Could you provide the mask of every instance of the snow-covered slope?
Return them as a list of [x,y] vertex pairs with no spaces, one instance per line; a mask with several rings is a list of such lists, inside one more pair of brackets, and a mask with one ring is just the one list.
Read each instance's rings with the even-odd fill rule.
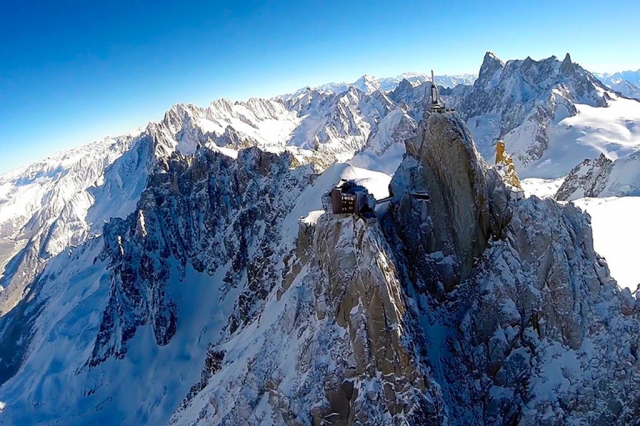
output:
[[[0,398],[6,405],[0,424],[56,421],[64,411],[65,424],[95,422],[102,424],[162,423],[195,390],[208,357],[222,356],[220,350],[208,350],[211,344],[228,340],[238,328],[253,327],[257,315],[277,291],[284,291],[299,270],[297,244],[299,218],[321,208],[320,196],[341,179],[356,179],[384,198],[388,176],[335,163],[319,178],[309,165],[290,170],[295,160],[291,154],[271,154],[252,148],[240,152],[237,159],[201,148],[192,158],[174,154],[149,177],[149,188],[142,194],[138,209],[125,220],[115,218],[106,226],[104,238],[94,239],[71,251],[52,258],[29,295],[2,320],[3,330],[18,330],[23,339],[4,340],[2,376],[5,380],[19,368],[21,372],[3,386]],[[251,352],[260,349],[260,340],[245,340]]]
[[612,274],[622,288],[628,288],[634,293],[640,284],[640,267],[638,267],[638,243],[640,239],[640,222],[637,217],[640,210],[640,196],[630,197],[582,198],[574,201],[575,204],[583,209],[590,215],[593,231],[594,249],[606,259]]
[[135,202],[145,183],[144,176],[149,147],[144,144],[144,139],[137,135],[128,135],[120,137],[111,138],[53,156],[45,160],[0,176],[0,289],[0,313],[6,313],[21,299],[26,288],[41,271],[42,265],[48,259],[72,247],[82,243],[93,234],[101,232],[102,221],[111,217],[125,216],[135,209]]
[[535,195],[540,198],[555,198],[557,192],[564,181],[565,177],[553,179],[529,178],[521,180],[521,185],[526,197],[527,196]]
[[619,79],[623,79],[633,84],[640,86],[640,70],[633,71],[629,70],[627,71],[617,72],[613,74],[609,74],[605,73],[601,74],[594,74],[599,77],[608,78]]
[[571,164],[583,158],[589,158],[594,159],[602,153],[612,160],[629,155],[640,148],[640,102],[621,98],[614,94],[610,94],[610,99],[606,108],[595,107],[584,104],[576,104],[577,115],[560,120],[550,131],[550,140],[548,148],[542,157],[530,166],[527,175],[534,176],[552,177],[564,175],[571,170]]

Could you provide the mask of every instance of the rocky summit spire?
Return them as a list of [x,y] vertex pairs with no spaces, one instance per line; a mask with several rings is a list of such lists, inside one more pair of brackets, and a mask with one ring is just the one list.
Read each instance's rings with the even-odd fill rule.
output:
[[488,84],[499,71],[500,73],[506,64],[492,52],[488,51],[485,54],[479,73],[479,77],[475,83],[484,86]]
[[567,53],[561,64],[560,69],[560,73],[563,74],[569,74],[573,73],[574,69],[574,65],[571,59],[571,57],[569,53]]
[[483,252],[491,235],[497,236],[501,233],[500,224],[505,222],[507,213],[499,207],[507,204],[507,193],[504,185],[493,169],[489,171],[476,149],[468,129],[456,114],[432,114],[427,120],[422,122],[419,134],[406,142],[407,158],[399,167],[391,182],[391,190],[398,203],[400,214],[407,223],[420,220],[425,207],[415,194],[428,193],[430,197],[428,209],[431,214],[429,225],[407,236],[408,244],[415,253],[426,253],[441,252],[445,257],[450,256],[453,262],[443,268],[435,267],[437,280],[444,284],[446,290],[451,290],[462,280],[467,278],[472,268],[474,259]]

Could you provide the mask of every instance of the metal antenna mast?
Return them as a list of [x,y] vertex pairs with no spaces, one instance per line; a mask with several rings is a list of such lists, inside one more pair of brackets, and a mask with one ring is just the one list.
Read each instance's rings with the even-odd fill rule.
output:
[[436,83],[435,82],[434,72],[435,71],[431,70],[431,104],[429,108],[431,112],[436,112],[440,113],[445,112],[445,108],[440,100]]

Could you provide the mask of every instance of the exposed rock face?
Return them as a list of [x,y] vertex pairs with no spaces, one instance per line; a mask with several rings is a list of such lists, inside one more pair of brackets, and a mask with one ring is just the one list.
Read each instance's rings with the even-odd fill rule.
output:
[[[301,225],[295,257],[301,266],[292,282],[284,285],[276,300],[268,301],[264,311],[277,310],[277,316],[261,313],[255,330],[244,330],[227,342],[222,342],[217,348],[228,354],[244,354],[249,348],[260,356],[227,356],[222,366],[224,374],[211,376],[197,395],[192,395],[174,415],[170,424],[190,423],[190,412],[198,411],[200,420],[217,424],[259,424],[266,421],[278,424],[346,425],[357,424],[443,424],[445,417],[444,407],[438,386],[430,380],[428,370],[410,337],[413,323],[405,317],[407,308],[390,250],[379,229],[351,216],[342,217],[325,214],[313,226]],[[257,404],[263,397],[267,407],[260,413],[247,408]],[[258,393],[243,392],[242,388],[257,386]],[[251,343],[245,340],[249,332],[255,334]]]
[[[581,421],[590,424],[606,424],[614,420],[624,425],[638,415],[637,398],[629,396],[638,378],[639,366],[632,347],[625,343],[615,346],[615,356],[611,352],[611,339],[621,342],[639,333],[635,300],[631,299],[632,309],[628,309],[627,295],[621,294],[610,278],[603,260],[593,252],[587,219],[573,206],[560,207],[550,200],[541,201],[531,197],[515,209],[506,240],[494,243],[475,268],[472,279],[460,286],[459,290],[434,307],[432,296],[426,296],[424,315],[429,319],[424,321],[436,330],[444,326],[447,330],[444,340],[430,344],[442,366],[445,400],[451,401],[452,418],[459,424],[564,424]],[[627,372],[613,380],[616,370]]]
[[[502,180],[494,170],[488,171],[486,165],[476,150],[466,126],[453,114],[433,114],[420,128],[417,136],[407,141],[407,158],[400,166],[391,183],[391,190],[397,200],[398,222],[397,232],[407,239],[409,251],[418,257],[426,257],[427,261],[421,264],[420,268],[427,276],[427,271],[435,272],[432,283],[443,286],[449,291],[459,282],[468,278],[476,258],[483,253],[490,238],[501,236],[504,225],[510,219],[507,203],[508,194]],[[420,223],[419,227],[405,227],[407,223]],[[422,199],[422,194],[428,194],[429,200]],[[427,256],[436,253],[435,259]]]
[[[406,424],[441,424],[444,420],[443,406],[438,388],[430,382],[414,346],[406,340],[410,325],[405,320],[406,308],[402,290],[389,249],[378,229],[367,227],[362,221],[351,218],[339,220],[323,218],[318,223],[314,249],[320,271],[325,278],[316,287],[316,308],[319,319],[327,321],[327,326],[345,330],[348,338],[338,343],[333,354],[339,367],[326,378],[325,393],[328,403],[314,413],[314,424]],[[353,398],[345,398],[336,387],[344,375],[354,392]],[[338,417],[331,413],[342,413]]]
[[587,159],[578,165],[571,171],[558,190],[555,197],[558,201],[566,201],[586,197],[597,197],[604,189],[608,177],[613,166],[613,161],[609,160],[603,153],[597,159],[593,160]]
[[[635,344],[618,343],[615,356],[610,353],[610,341],[627,342],[628,336],[638,336],[640,332],[635,301],[628,292],[622,294],[609,275],[605,262],[594,252],[588,219],[573,205],[561,206],[550,200],[540,200],[534,197],[514,203],[505,200],[503,185],[495,182],[493,173],[469,150],[460,149],[469,138],[453,116],[431,116],[422,136],[408,142],[407,155],[391,185],[397,202],[389,210],[385,232],[393,250],[405,293],[411,299],[409,316],[416,318],[423,328],[413,336],[415,342],[423,342],[436,382],[441,385],[451,424],[564,424],[575,422],[606,424],[612,421],[625,424],[638,416],[637,398],[629,396],[640,377],[640,367],[635,354]],[[408,197],[404,182],[415,191],[429,190],[431,202],[417,202]],[[466,176],[459,177],[452,167],[452,159],[459,160],[458,169],[468,161]],[[441,199],[473,213],[448,212]],[[445,140],[449,147],[448,154],[437,157]]]
[[561,201],[570,201],[585,197],[604,197],[636,195],[640,195],[640,152],[636,152],[611,162],[604,154],[594,160],[586,160],[578,165],[570,172],[557,192],[555,198]]
[[226,291],[247,285],[238,298],[235,312],[229,320],[228,332],[232,333],[250,318],[276,283],[282,281],[284,272],[277,259],[290,257],[290,253],[275,250],[274,244],[281,238],[279,232],[282,220],[299,194],[309,183],[313,175],[311,166],[302,167],[293,172],[289,172],[293,158],[290,154],[279,156],[251,148],[241,151],[237,160],[202,148],[192,158],[174,154],[169,160],[165,169],[159,168],[149,178],[149,187],[142,193],[137,211],[125,220],[115,218],[106,226],[104,256],[109,258],[112,275],[109,304],[105,310],[90,363],[96,365],[111,356],[123,357],[127,349],[126,342],[134,336],[137,328],[149,322],[153,329],[158,346],[167,344],[175,332],[179,318],[173,301],[166,299],[164,287],[171,273],[171,265],[177,261],[178,280],[182,280],[188,267],[211,274],[229,263],[224,279]]

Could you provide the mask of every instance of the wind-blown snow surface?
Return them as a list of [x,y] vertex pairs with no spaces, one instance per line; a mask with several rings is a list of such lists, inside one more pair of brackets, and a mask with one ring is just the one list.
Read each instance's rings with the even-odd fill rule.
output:
[[540,198],[545,198],[554,197],[565,179],[565,177],[554,179],[530,178],[521,180],[521,185],[526,196],[535,195]]
[[549,145],[543,156],[527,168],[523,175],[547,178],[553,178],[567,174],[575,164],[585,158],[595,158],[601,154],[605,154],[608,158],[615,160],[640,149],[640,102],[612,95],[607,107],[596,107],[585,104],[575,103],[577,112],[574,116],[563,118],[551,127]]

